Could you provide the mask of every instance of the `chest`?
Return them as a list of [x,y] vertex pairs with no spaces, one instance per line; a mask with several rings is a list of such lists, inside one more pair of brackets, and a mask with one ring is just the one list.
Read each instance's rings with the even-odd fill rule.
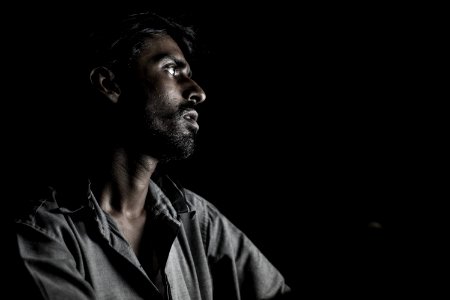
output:
[[115,221],[120,232],[125,239],[129,244],[133,250],[137,257],[138,256],[142,245],[144,244],[144,240],[146,228],[146,217],[142,215],[142,217],[130,219],[122,218],[114,218]]
[[[119,226],[116,221],[117,228],[110,227],[110,231],[105,235],[109,237],[109,242],[97,235],[87,234],[96,228],[82,229],[78,230],[78,240],[76,249],[81,251],[74,251],[80,273],[95,289],[97,299],[160,299],[160,293],[153,287],[160,286],[149,276],[151,272],[143,272],[142,268],[146,269],[146,259],[150,258],[149,251],[146,247],[147,241],[156,231],[167,237],[169,228],[162,228],[152,224],[146,231],[146,224],[141,224],[141,237],[139,241],[142,245],[139,258],[131,252],[130,236],[128,236],[129,241],[125,242],[124,230],[130,230],[129,226],[120,228],[120,234],[116,230]],[[167,286],[173,299],[212,299],[212,280],[204,247],[201,241],[200,230],[194,230],[189,236],[189,240],[182,226],[175,237],[164,250],[167,260],[162,275],[166,277]],[[132,236],[136,237],[136,231],[131,229]]]

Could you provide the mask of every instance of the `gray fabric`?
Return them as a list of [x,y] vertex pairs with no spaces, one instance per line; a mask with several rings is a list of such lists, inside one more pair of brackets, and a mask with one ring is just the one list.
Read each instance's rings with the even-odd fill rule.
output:
[[167,178],[164,184],[159,186],[152,181],[149,188],[148,208],[163,236],[161,249],[165,256],[163,261],[164,271],[161,278],[167,294],[159,290],[156,285],[146,273],[129,245],[120,233],[114,221],[100,208],[90,191],[86,199],[80,199],[75,206],[73,198],[69,201],[52,189],[50,194],[32,205],[31,209],[16,220],[19,251],[28,270],[45,299],[124,299],[128,300],[143,299],[207,300],[212,299],[273,299],[283,294],[288,294],[289,290],[282,276],[245,235],[228,220],[211,204],[201,197],[186,189],[180,189]]

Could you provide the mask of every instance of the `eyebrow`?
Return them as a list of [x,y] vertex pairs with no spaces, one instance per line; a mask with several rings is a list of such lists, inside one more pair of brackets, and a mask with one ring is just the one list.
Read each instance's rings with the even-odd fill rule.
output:
[[183,69],[187,69],[187,73],[188,77],[192,77],[192,72],[188,64],[185,60],[182,60],[172,55],[168,54],[160,54],[162,55],[157,55],[154,59],[155,61],[160,62],[168,60],[169,61],[173,61],[177,66],[178,67]]

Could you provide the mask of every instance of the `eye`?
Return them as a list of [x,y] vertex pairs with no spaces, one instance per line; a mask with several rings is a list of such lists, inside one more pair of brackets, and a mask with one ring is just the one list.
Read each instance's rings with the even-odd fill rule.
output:
[[180,73],[180,68],[179,68],[175,65],[170,65],[166,66],[166,68],[167,72],[173,76],[178,76]]

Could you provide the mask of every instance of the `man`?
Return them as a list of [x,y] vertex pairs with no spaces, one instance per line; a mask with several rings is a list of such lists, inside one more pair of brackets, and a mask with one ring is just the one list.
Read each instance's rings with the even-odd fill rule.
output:
[[82,188],[75,188],[76,181],[49,190],[16,219],[19,254],[28,272],[44,299],[274,299],[290,294],[282,276],[242,232],[233,225],[212,205],[201,197],[177,184],[156,169],[158,164],[185,158],[192,154],[196,135],[199,129],[196,107],[206,99],[204,91],[191,77],[190,66],[185,56],[191,52],[192,32],[169,20],[152,14],[145,13],[130,16],[114,27],[93,37],[94,54],[89,70],[91,85],[99,97],[91,99],[90,142],[88,146],[90,156],[86,169],[87,179]]

